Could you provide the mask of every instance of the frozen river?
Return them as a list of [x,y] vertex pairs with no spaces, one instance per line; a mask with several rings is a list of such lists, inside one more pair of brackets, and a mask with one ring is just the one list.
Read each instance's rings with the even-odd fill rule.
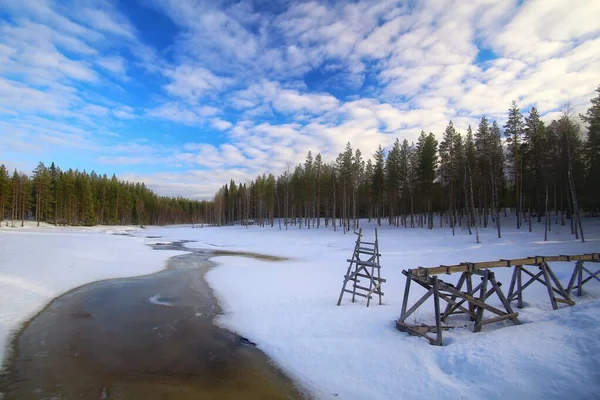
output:
[[5,399],[38,399],[42,398],[79,399],[209,399],[216,398],[285,399],[305,397],[295,386],[252,342],[214,324],[214,317],[222,311],[203,275],[214,265],[207,259],[216,253],[199,249],[184,248],[181,243],[165,245],[154,245],[158,249],[192,251],[192,253],[171,257],[167,269],[151,275],[95,282],[75,289],[57,298],[26,324],[12,342],[12,355],[7,362],[2,391]]

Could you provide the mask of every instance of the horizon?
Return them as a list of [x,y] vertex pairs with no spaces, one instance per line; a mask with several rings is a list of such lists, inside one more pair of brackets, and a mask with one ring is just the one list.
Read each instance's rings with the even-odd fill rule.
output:
[[503,124],[513,99],[524,113],[536,106],[545,122],[554,119],[569,105],[575,113],[584,113],[600,81],[600,25],[600,3],[589,0],[544,2],[492,0],[449,5],[448,1],[407,2],[369,0],[334,2],[217,1],[168,0],[59,2],[40,0],[18,3],[0,0],[0,129],[4,144],[0,149],[0,163],[29,173],[40,161],[64,168],[92,171],[132,182],[142,182],[160,196],[179,196],[199,200],[212,198],[219,188],[232,179],[242,183],[264,173],[278,174],[304,160],[306,152],[321,153],[325,162],[333,161],[348,141],[370,159],[379,144],[388,149],[395,139],[415,141],[421,130],[441,136],[450,119],[461,134],[483,116]]

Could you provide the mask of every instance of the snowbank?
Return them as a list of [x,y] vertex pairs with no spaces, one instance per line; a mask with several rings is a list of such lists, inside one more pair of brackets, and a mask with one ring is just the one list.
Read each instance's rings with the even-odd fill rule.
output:
[[73,232],[99,232],[109,234],[129,234],[137,231],[141,229],[139,225],[117,225],[73,226],[66,226],[56,225],[44,222],[40,222],[39,227],[36,221],[25,220],[23,226],[21,226],[21,220],[16,220],[11,224],[11,220],[0,221],[0,231],[27,230],[43,231],[46,232],[50,231]]
[[181,252],[169,251],[154,251],[144,244],[143,238],[104,234],[108,232],[129,230],[133,227],[63,228],[55,228],[50,224],[37,229],[29,224],[25,228],[3,228],[0,232],[0,360],[4,357],[10,334],[55,297],[78,286],[99,280],[148,274],[161,270],[168,258]]
[[[453,237],[449,229],[409,229],[383,226],[379,230],[380,248],[382,253],[384,305],[366,308],[362,298],[353,305],[346,297],[340,308],[335,306],[356,236],[327,230],[289,228],[287,232],[275,228],[243,227],[204,228],[171,228],[149,229],[144,233],[162,236],[162,240],[190,239],[198,241],[188,246],[257,252],[288,257],[290,261],[272,262],[236,257],[219,257],[214,260],[221,265],[207,273],[207,279],[216,292],[226,312],[219,323],[252,340],[291,375],[322,399],[417,399],[592,398],[597,398],[600,388],[600,362],[597,357],[600,344],[600,287],[597,281],[584,286],[586,296],[575,298],[579,305],[552,311],[545,287],[536,283],[525,294],[526,307],[519,311],[523,325],[495,324],[485,326],[482,333],[475,334],[463,328],[444,333],[445,347],[430,346],[425,340],[396,331],[394,321],[400,313],[404,284],[403,269],[469,261],[481,261],[537,255],[569,254],[600,251],[600,221],[587,220],[585,224],[587,243],[576,242],[567,228],[553,225],[548,242],[543,242],[543,226],[534,225],[534,232],[516,231],[512,218],[504,223],[503,239],[497,239],[494,229],[483,230],[480,245],[462,229]],[[552,264],[559,279],[566,283],[572,271],[573,263]],[[496,273],[498,280],[508,285],[511,270],[499,269]],[[373,225],[364,224],[366,240],[373,237]],[[459,276],[451,275],[441,278],[454,283]],[[426,321],[428,316],[424,310],[417,318]],[[413,289],[410,296],[414,299],[422,293]]]

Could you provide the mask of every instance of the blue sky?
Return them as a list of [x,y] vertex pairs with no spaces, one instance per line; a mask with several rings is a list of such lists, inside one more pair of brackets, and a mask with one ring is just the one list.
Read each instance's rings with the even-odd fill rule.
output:
[[554,117],[568,105],[577,112],[585,110],[600,80],[600,2],[592,0],[518,1],[507,0],[449,1],[441,0],[407,1],[374,0],[294,2],[290,1],[112,0],[104,1],[0,0],[0,163],[29,172],[38,162],[113,174],[128,180],[143,180],[160,194],[205,198],[230,179],[245,181],[265,172],[281,172],[303,160],[307,151],[321,152],[325,160],[333,160],[348,140],[369,157],[378,145],[389,146],[396,138],[414,140],[422,129],[441,135],[450,118],[461,132],[484,115],[502,121],[512,100],[517,100],[523,112],[536,105],[546,120]]

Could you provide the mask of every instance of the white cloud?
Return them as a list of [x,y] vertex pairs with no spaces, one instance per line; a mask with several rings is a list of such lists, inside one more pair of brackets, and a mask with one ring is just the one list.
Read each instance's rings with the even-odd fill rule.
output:
[[118,118],[121,119],[133,119],[137,117],[135,113],[135,111],[132,107],[123,105],[124,106],[119,106],[111,110],[113,115]]
[[212,126],[220,130],[226,130],[232,127],[233,125],[231,122],[223,120],[218,118],[215,118],[211,120],[211,122]]
[[125,75],[126,71],[126,64],[125,60],[121,57],[117,56],[111,56],[109,57],[105,57],[99,58],[96,62],[100,67],[108,71],[118,75]]
[[187,125],[195,125],[203,123],[207,121],[206,117],[212,116],[218,113],[219,109],[209,106],[203,106],[199,107],[195,106],[188,106],[184,104],[176,102],[169,102],[157,107],[147,110],[146,114],[151,117],[175,122]]
[[302,93],[298,90],[283,88],[279,83],[270,81],[262,81],[262,82],[250,85],[248,88],[233,94],[231,101],[232,105],[240,109],[255,107],[262,105],[267,105],[271,108],[284,113],[308,112],[312,114],[321,114],[338,106],[339,102],[334,96],[326,93]]
[[182,98],[186,100],[195,101],[206,95],[214,95],[219,93],[230,81],[229,79],[217,76],[207,69],[201,67],[186,65],[181,65],[165,72],[165,75],[172,81],[165,86],[165,90],[171,95]]

